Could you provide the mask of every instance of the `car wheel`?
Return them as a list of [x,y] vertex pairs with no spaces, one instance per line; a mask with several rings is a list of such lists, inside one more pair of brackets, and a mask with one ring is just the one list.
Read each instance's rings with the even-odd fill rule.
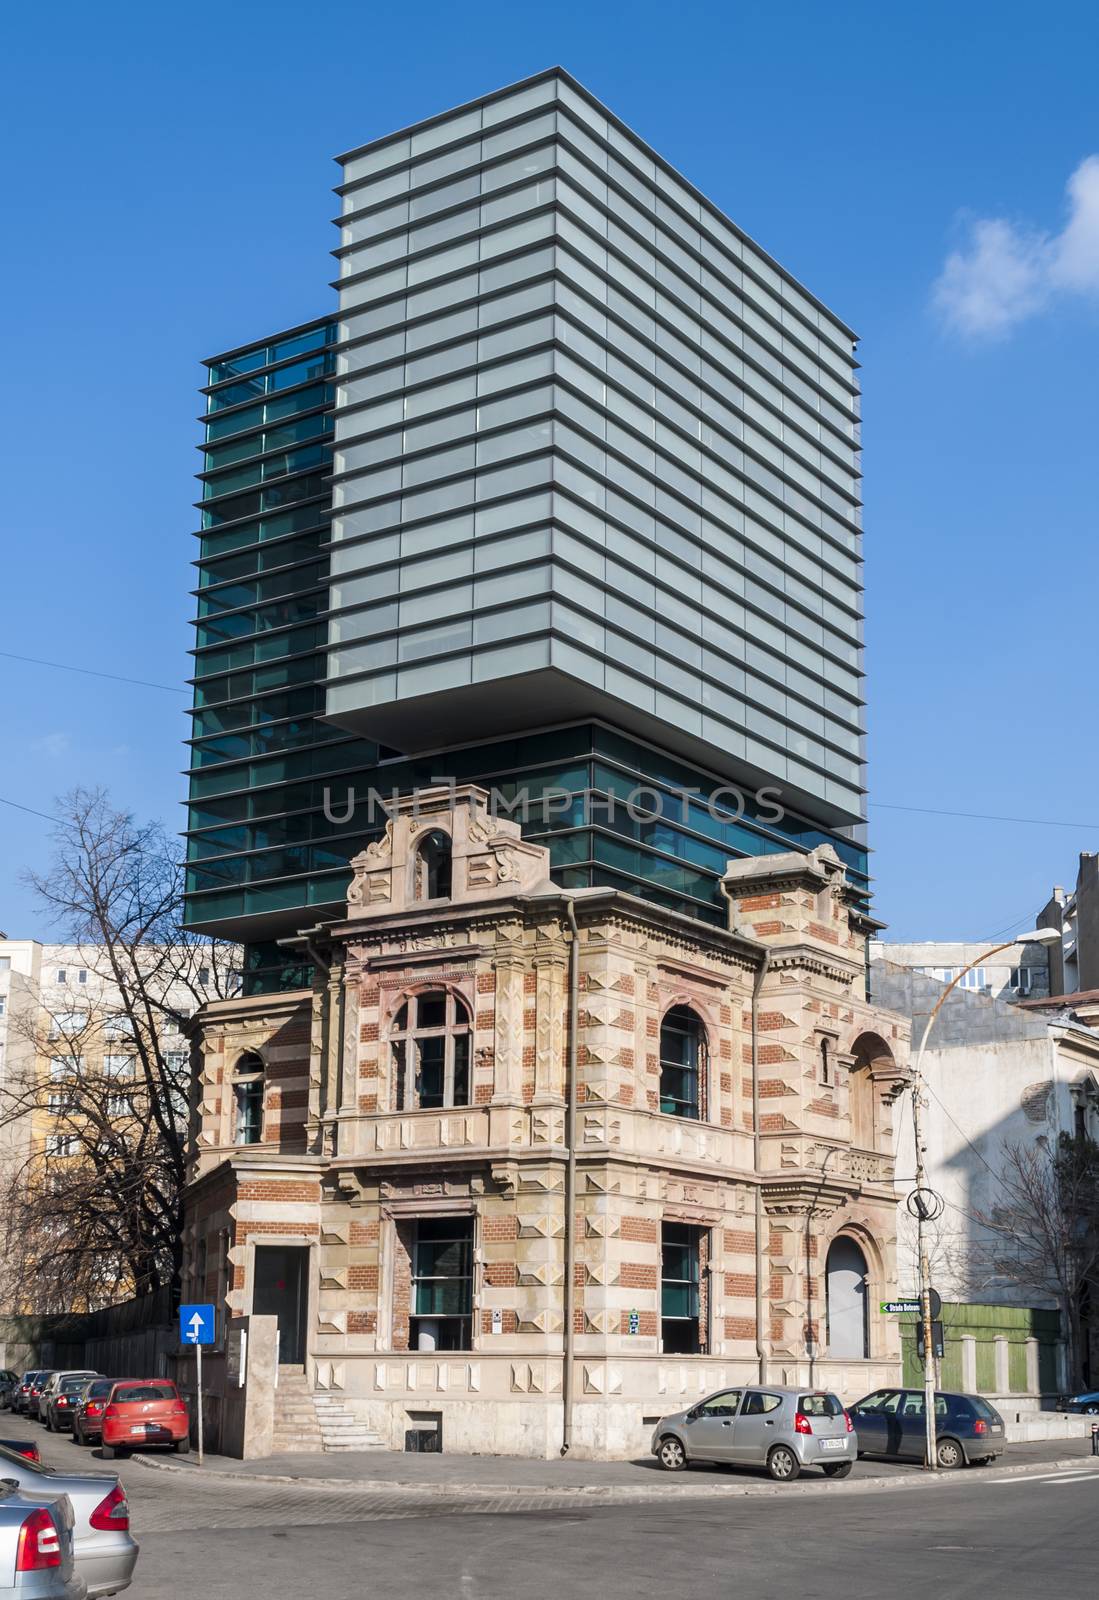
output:
[[190,1440],[188,1436],[174,1442],[173,1447],[175,1453],[182,1454],[187,1454],[190,1450]]
[[1099,1415],[1099,1404],[1092,1403],[1084,1407],[1084,1414],[1089,1415]]
[[661,1467],[665,1470],[673,1472],[684,1471],[687,1465],[687,1456],[682,1444],[675,1436],[666,1436],[661,1441],[657,1454]]
[[767,1468],[772,1479],[782,1482],[791,1482],[798,1477],[801,1469],[800,1463],[794,1451],[788,1446],[779,1444],[773,1448],[767,1458]]
[[824,1465],[823,1470],[826,1477],[833,1478],[844,1478],[850,1475],[853,1469],[853,1463],[849,1462],[843,1462],[841,1463],[833,1463]]
[[960,1445],[955,1439],[947,1438],[938,1441],[936,1452],[937,1465],[942,1469],[951,1470],[965,1465],[965,1455]]

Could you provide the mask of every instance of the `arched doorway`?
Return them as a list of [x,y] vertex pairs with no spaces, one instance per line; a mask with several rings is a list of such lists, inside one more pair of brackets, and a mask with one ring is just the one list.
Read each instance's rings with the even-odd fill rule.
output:
[[869,1328],[867,1282],[868,1269],[865,1256],[855,1240],[847,1236],[840,1236],[830,1244],[826,1260],[826,1296],[828,1353],[830,1357],[845,1359],[866,1359],[869,1355]]

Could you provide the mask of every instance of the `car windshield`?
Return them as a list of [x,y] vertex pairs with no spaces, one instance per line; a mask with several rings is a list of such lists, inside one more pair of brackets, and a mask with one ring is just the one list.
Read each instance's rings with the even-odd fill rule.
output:
[[1000,1415],[989,1403],[982,1398],[977,1396],[967,1397],[979,1417],[989,1422],[1000,1422]]
[[829,1393],[815,1393],[800,1396],[798,1408],[806,1417],[834,1418],[843,1414],[843,1408],[837,1397]]
[[86,1398],[98,1398],[109,1394],[113,1386],[113,1380],[98,1380],[86,1385],[84,1392]]
[[130,1385],[117,1388],[112,1396],[113,1402],[125,1404],[131,1403],[170,1400],[177,1398],[174,1384],[160,1384]]
[[61,1392],[68,1394],[76,1392],[82,1389],[87,1381],[85,1377],[75,1378],[62,1380],[59,1386]]

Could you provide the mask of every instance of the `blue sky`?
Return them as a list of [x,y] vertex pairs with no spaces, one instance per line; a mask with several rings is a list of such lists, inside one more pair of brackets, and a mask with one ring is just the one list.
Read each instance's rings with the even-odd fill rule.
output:
[[[1098,744],[1094,739],[1099,229],[1099,108],[1094,85],[1099,13],[1088,3],[887,6],[871,3],[498,4],[392,6],[241,0],[213,11],[175,4],[60,5],[14,11],[6,24],[5,248],[0,259],[6,326],[3,650],[176,686],[186,676],[199,360],[206,354],[329,310],[335,153],[560,61],[862,334],[872,823],[879,911],[896,938],[981,937],[1027,922],[1054,882],[1074,881],[1077,851],[1099,848]],[[180,826],[185,695],[27,665],[0,653],[6,733],[0,795],[42,812],[73,782],[108,784],[121,804]],[[0,808],[0,925],[11,935],[49,935],[18,878],[48,854],[48,824],[5,805]],[[943,816],[939,811],[1071,823],[1065,827]]]

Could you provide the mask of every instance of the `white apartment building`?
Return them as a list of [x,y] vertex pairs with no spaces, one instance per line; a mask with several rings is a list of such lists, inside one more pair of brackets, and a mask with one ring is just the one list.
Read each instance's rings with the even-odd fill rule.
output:
[[981,959],[992,941],[977,942],[936,940],[911,942],[871,941],[870,960],[910,969],[946,985],[972,963],[978,963],[962,977],[959,987],[967,991],[1006,1000],[1020,1000],[1050,994],[1047,951],[1040,945],[1017,943],[989,958]]

